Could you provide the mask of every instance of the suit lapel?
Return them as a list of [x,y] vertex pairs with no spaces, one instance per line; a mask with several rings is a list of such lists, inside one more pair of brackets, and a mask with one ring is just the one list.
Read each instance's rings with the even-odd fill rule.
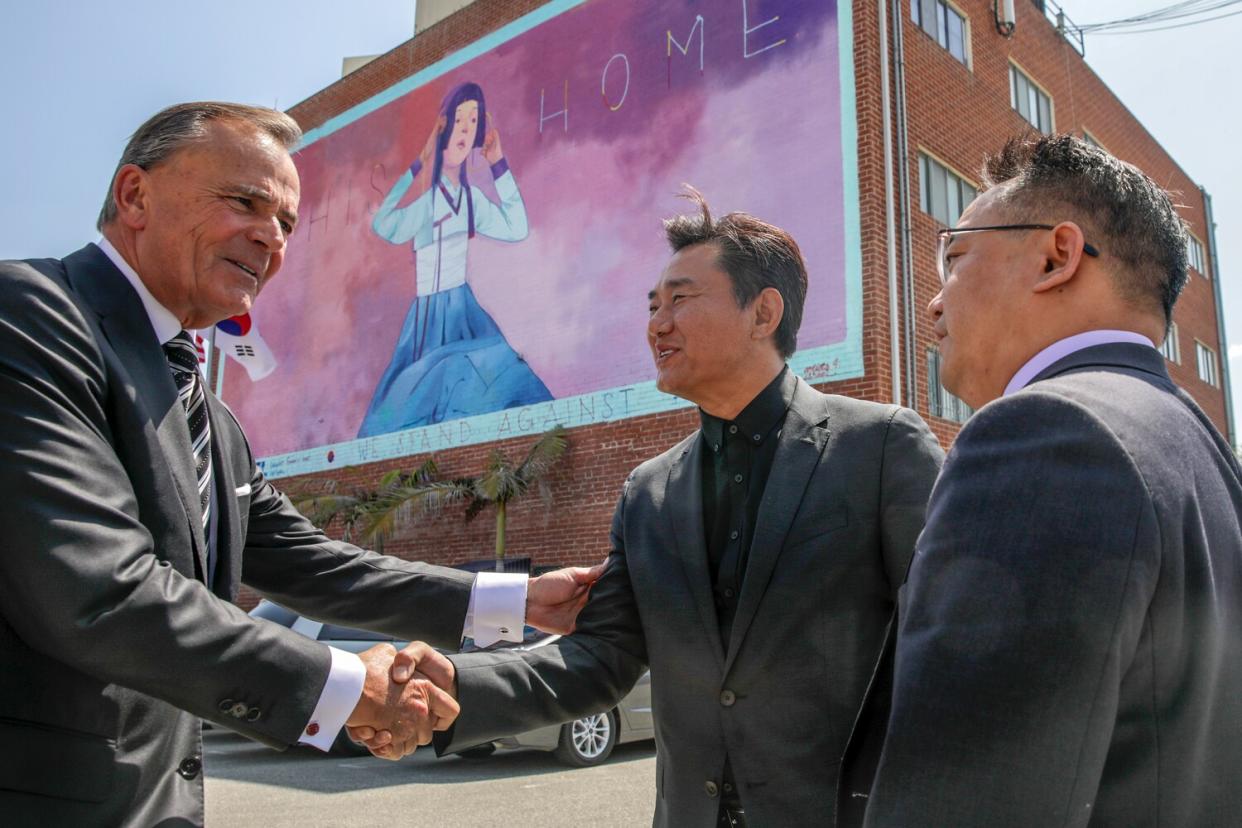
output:
[[712,653],[719,663],[722,658],[723,647],[711,589],[702,508],[701,436],[696,436],[674,462],[670,471],[665,496],[666,510],[689,589],[711,645]]
[[215,481],[215,506],[217,518],[216,553],[216,572],[211,587],[218,596],[231,601],[237,594],[240,584],[240,558],[234,559],[243,547],[236,481],[232,462],[231,433],[227,428],[232,418],[221,402],[211,393],[206,396],[212,427],[213,474]]
[[98,248],[91,245],[65,259],[66,272],[75,289],[97,312],[102,331],[128,373],[135,404],[145,408],[156,431],[159,444],[175,483],[177,498],[190,529],[189,533],[200,572],[206,573],[206,552],[201,530],[201,515],[194,472],[195,467],[188,426],[166,359],[139,298],[124,277]]
[[725,667],[726,674],[731,667],[757,611],[793,521],[828,440],[829,432],[825,426],[828,416],[825,398],[799,379],[793,401],[780,434],[771,472],[760,505],[736,614],[732,627]]

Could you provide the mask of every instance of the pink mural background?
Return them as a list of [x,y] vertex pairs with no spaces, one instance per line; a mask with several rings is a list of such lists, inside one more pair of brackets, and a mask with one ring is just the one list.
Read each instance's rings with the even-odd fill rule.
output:
[[[260,457],[353,440],[415,294],[414,255],[409,245],[390,245],[370,229],[375,208],[425,144],[445,92],[464,80],[479,83],[527,209],[530,232],[521,242],[503,243],[477,236],[470,241],[468,279],[480,304],[491,314],[511,344],[558,399],[651,380],[654,375],[645,340],[647,293],[669,257],[660,219],[689,208],[676,195],[684,181],[701,189],[717,213],[741,209],[779,224],[797,237],[809,265],[810,287],[799,349],[840,342],[846,334],[840,86],[835,3],[769,0],[693,2],[592,0],[558,15],[305,146],[294,156],[303,182],[300,218],[285,266],[257,303],[255,316],[280,365],[270,377],[254,383],[231,365],[222,394],[247,427]],[[469,179],[495,199],[489,167],[476,149]]]

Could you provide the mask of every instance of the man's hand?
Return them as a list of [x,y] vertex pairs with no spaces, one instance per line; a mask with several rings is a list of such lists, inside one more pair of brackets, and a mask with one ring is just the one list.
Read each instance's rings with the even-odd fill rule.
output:
[[[425,731],[426,739],[412,744],[402,738],[400,732],[372,723],[355,722],[352,717],[347,724],[347,731],[350,738],[368,748],[373,754],[382,758],[398,759],[414,750],[416,746],[429,743],[432,731],[449,729],[460,709],[456,702],[456,679],[454,666],[445,656],[423,642],[415,641],[393,656],[391,645],[380,645],[388,650],[389,661],[383,675],[396,689],[406,685],[430,685],[437,695],[451,703],[451,716],[436,715],[434,724]],[[371,679],[371,669],[365,653],[360,655],[368,667],[368,683]],[[432,714],[437,712],[433,705]]]
[[[404,683],[393,680],[393,664],[397,653],[390,644],[380,644],[358,655],[367,670],[362,696],[346,724],[351,737],[366,744],[373,754],[381,758],[396,760],[414,751],[417,746],[429,743],[434,730],[446,730],[458,716],[459,708],[453,696],[428,679],[416,674],[407,674]],[[366,733],[371,739],[359,738],[359,733]],[[429,669],[435,670],[435,665],[429,664]],[[381,741],[377,734],[385,734]]]
[[546,632],[568,634],[574,630],[577,616],[587,600],[590,588],[602,574],[607,563],[607,560],[593,567],[571,567],[558,570],[530,579],[527,589],[526,623]]

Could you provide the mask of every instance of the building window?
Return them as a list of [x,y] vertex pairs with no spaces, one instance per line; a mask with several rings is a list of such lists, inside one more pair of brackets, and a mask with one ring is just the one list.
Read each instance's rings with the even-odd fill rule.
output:
[[1177,364],[1181,364],[1180,353],[1180,348],[1178,340],[1178,327],[1175,322],[1171,324],[1165,339],[1160,348],[1160,350],[1167,360]]
[[1202,275],[1209,276],[1206,266],[1204,249],[1202,244],[1192,235],[1187,233],[1187,246],[1188,264]]
[[1214,387],[1218,386],[1216,355],[1215,351],[1200,342],[1196,341],[1196,355],[1198,374],[1200,379]]
[[1050,97],[1045,93],[1025,74],[1015,66],[1010,64],[1010,78],[1011,105],[1023,118],[1042,132],[1049,135],[1053,132],[1052,106]]
[[974,412],[967,404],[947,391],[940,383],[941,356],[937,348],[929,348],[928,353],[928,386],[929,412],[933,416],[963,424]]
[[1099,141],[1089,132],[1084,129],[1082,132],[1082,140],[1089,145],[1102,150],[1107,151]]
[[968,65],[967,47],[968,39],[968,26],[964,15],[944,0],[911,0],[911,12],[913,20],[941,46],[964,65]]
[[919,160],[921,187],[921,209],[946,227],[954,226],[965,208],[977,195],[976,188],[952,171],[929,156],[920,153]]

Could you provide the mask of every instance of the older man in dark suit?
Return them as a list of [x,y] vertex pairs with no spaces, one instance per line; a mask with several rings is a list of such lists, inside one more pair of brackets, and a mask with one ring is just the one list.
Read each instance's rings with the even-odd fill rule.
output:
[[566,629],[591,571],[564,571],[532,581],[478,583],[467,573],[388,558],[328,539],[297,513],[258,470],[232,413],[204,389],[188,330],[248,311],[261,288],[279,270],[296,218],[300,183],[288,151],[301,138],[297,125],[283,113],[231,104],[205,103],[171,106],[136,131],[114,176],[100,220],[101,240],[63,259],[0,263],[0,523],[5,529],[0,578],[0,817],[4,825],[163,826],[203,824],[200,718],[209,719],[276,747],[302,742],[326,748],[344,722],[380,728],[392,738],[378,753],[395,759],[428,739],[457,712],[452,699],[421,678],[401,688],[389,683],[393,649],[386,644],[355,657],[248,616],[230,603],[241,582],[313,617],[456,646],[465,630],[489,640],[521,624],[525,597],[531,598],[530,623]]
[[[866,802],[867,826],[1235,826],[1242,817],[1242,481],[1232,450],[1192,399],[1170,381],[1156,343],[1162,341],[1187,273],[1184,227],[1167,195],[1137,169],[1068,135],[1015,141],[988,163],[989,187],[941,237],[942,290],[929,306],[944,360],[944,385],[979,410],[960,433],[938,481],[900,605],[891,716],[869,801],[864,787],[843,786],[847,819],[850,802]],[[844,776],[859,780],[852,757]]]
[[877,658],[943,453],[925,424],[909,409],[818,393],[784,364],[795,348],[807,283],[800,251],[788,233],[740,212],[714,220],[700,198],[700,213],[667,222],[673,257],[651,292],[648,334],[659,387],[700,407],[701,429],[637,468],[625,484],[612,525],[610,562],[578,619],[579,632],[530,653],[452,656],[463,715],[436,748],[445,751],[613,707],[649,664],[657,745],[655,825],[688,828],[722,825],[783,826],[823,823],[831,816],[838,761]]

